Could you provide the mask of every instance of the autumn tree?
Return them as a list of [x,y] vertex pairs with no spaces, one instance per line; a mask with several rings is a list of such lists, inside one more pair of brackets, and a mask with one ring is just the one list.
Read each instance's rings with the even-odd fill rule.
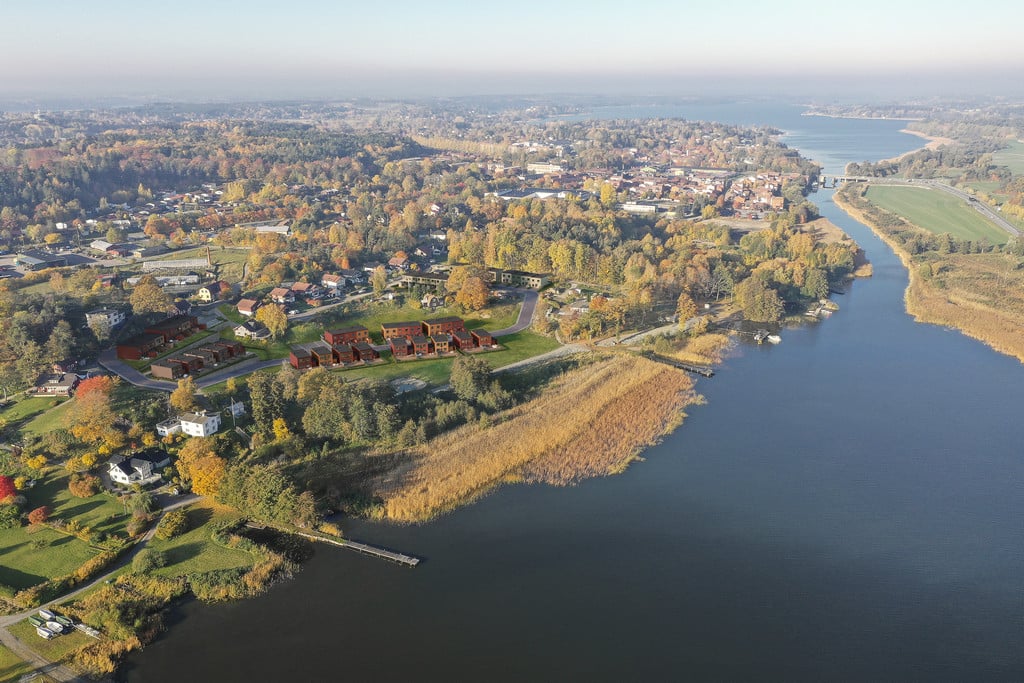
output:
[[487,389],[490,376],[491,367],[487,361],[477,356],[461,355],[453,361],[450,378],[450,384],[458,397],[467,400],[475,400]]
[[741,307],[747,320],[758,322],[777,322],[781,317],[784,311],[784,304],[778,293],[772,288],[767,286],[760,278],[751,277],[736,285],[735,294],[737,302]]
[[136,284],[129,298],[134,314],[141,314],[153,312],[167,313],[171,308],[172,304],[170,299],[157,283],[155,277],[151,275],[144,275]]
[[30,511],[28,515],[28,519],[31,524],[40,524],[46,521],[50,517],[51,511],[49,507],[44,505]]
[[472,311],[480,310],[485,307],[489,298],[489,289],[488,285],[484,279],[478,276],[471,276],[466,279],[456,295],[455,301],[465,310]]
[[0,503],[4,503],[7,499],[12,498],[17,495],[17,491],[13,478],[6,475],[0,475]]
[[106,376],[98,376],[84,380],[79,384],[75,398],[75,409],[66,413],[66,420],[71,433],[79,440],[88,443],[96,443],[102,441],[110,446],[123,444],[123,433],[114,428],[115,416],[111,404],[111,394],[119,380]]
[[287,329],[288,321],[284,307],[278,304],[270,304],[259,307],[255,314],[255,319],[266,326],[271,334],[272,338],[277,339],[284,335]]
[[383,292],[387,284],[387,273],[383,266],[379,266],[372,271],[370,278],[370,284],[372,285],[374,293],[379,295]]
[[181,479],[185,484],[190,485],[193,492],[199,495],[214,495],[218,490],[226,469],[226,461],[217,454],[215,439],[210,437],[193,437],[180,449],[175,466]]
[[677,306],[676,313],[678,317],[678,322],[679,326],[685,329],[688,320],[696,316],[698,311],[697,305],[688,293],[684,292],[679,295],[677,302]]
[[180,413],[194,412],[198,407],[198,403],[196,399],[196,389],[192,377],[178,380],[178,386],[170,395],[169,402],[171,406]]

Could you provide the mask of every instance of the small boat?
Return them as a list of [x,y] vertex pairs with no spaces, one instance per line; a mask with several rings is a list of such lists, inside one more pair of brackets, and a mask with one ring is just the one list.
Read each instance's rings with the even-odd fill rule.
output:
[[31,616],[27,618],[29,622],[32,626],[37,627],[45,626],[45,620],[37,616]]
[[37,612],[39,616],[47,620],[53,620],[56,615],[52,611],[45,609],[41,609]]
[[60,615],[55,615],[54,620],[66,628],[73,628],[74,624],[73,620],[67,617]]
[[781,337],[776,334],[769,334],[766,338],[767,341],[773,344],[779,344],[781,341]]
[[45,639],[51,639],[56,636],[56,634],[44,627],[38,626],[36,628],[37,635]]
[[58,635],[64,633],[64,626],[56,621],[46,621],[46,628],[54,633]]

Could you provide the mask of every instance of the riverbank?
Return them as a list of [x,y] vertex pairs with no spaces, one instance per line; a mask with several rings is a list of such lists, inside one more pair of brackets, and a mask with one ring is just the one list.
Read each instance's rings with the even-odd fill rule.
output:
[[442,436],[409,453],[406,465],[376,481],[374,493],[384,499],[384,514],[389,521],[422,522],[475,499],[506,481],[526,481],[565,485],[585,478],[620,472],[645,449],[682,423],[684,407],[700,400],[693,390],[693,380],[681,371],[646,359],[621,354],[595,354],[582,366],[562,374],[533,399],[493,417],[487,424],[472,424]]
[[[1024,276],[1011,256],[1000,254],[960,254],[928,251],[912,255],[896,235],[910,231],[929,236],[926,230],[894,217],[861,197],[849,195],[856,190],[844,188],[833,195],[833,201],[850,216],[867,226],[894,251],[909,273],[909,283],[904,295],[905,309],[918,322],[936,324],[954,328],[1002,353],[1013,356],[1024,363],[1024,336],[1020,332],[1024,325]],[[899,226],[899,230],[881,227],[884,221]]]

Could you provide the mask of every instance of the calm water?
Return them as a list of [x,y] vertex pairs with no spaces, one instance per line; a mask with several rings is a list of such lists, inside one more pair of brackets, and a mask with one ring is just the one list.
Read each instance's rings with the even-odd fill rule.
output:
[[[713,380],[699,382],[709,404],[693,410],[685,425],[625,474],[568,488],[512,486],[428,526],[398,528],[354,522],[348,534],[428,558],[414,571],[338,550],[320,549],[297,578],[256,600],[220,606],[183,605],[166,635],[128,663],[127,681],[540,680],[858,680],[1024,680],[1024,465],[1020,408],[1024,403],[1024,367],[953,331],[916,324],[902,312],[906,272],[887,248],[821,193],[814,197],[824,213],[866,247],[876,275],[838,299],[843,310],[822,324],[784,331],[779,347],[743,346]],[[920,145],[895,122],[845,121],[796,116],[798,109],[760,106],[673,109],[680,116],[774,125],[789,131],[788,142],[836,173],[846,161],[889,157]]]

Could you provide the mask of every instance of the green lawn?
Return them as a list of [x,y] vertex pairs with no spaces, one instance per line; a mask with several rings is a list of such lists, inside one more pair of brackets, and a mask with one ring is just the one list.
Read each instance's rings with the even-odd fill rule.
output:
[[66,401],[62,404],[47,412],[40,414],[25,424],[22,431],[40,436],[54,430],[63,427],[65,416],[69,410],[73,409],[74,401]]
[[[17,681],[33,671],[33,666],[17,657],[14,653],[0,645],[0,681]],[[53,680],[45,676],[40,676],[32,679],[33,683],[43,683]]]
[[62,661],[71,654],[86,645],[97,642],[96,640],[77,630],[59,636],[48,640],[42,638],[36,633],[35,628],[26,619],[10,627],[10,632],[23,642],[45,658],[57,662]]
[[[68,574],[99,552],[79,539],[47,528],[34,529],[28,525],[20,528],[0,530],[0,583],[19,589],[26,588],[47,579]],[[73,519],[83,526],[106,533],[123,531],[128,518],[125,514],[121,503],[112,496],[102,493],[86,499],[76,498],[67,489],[68,477],[58,470],[39,480],[35,486],[23,492],[27,499],[26,509],[31,510],[43,505],[49,505],[53,510],[52,516],[69,521]]]
[[1020,141],[1014,141],[1005,149],[995,153],[993,156],[993,163],[996,165],[1004,165],[1008,167],[1014,175],[1024,174],[1024,142]]
[[[241,281],[244,265],[248,261],[251,251],[246,249],[232,248],[222,248],[218,246],[210,246],[210,255],[212,263],[218,267],[218,274],[221,279],[234,283]],[[206,246],[193,249],[179,251],[146,260],[170,260],[206,258],[207,252]]]
[[1008,239],[1007,233],[988,221],[965,202],[942,191],[918,187],[872,185],[867,191],[866,198],[880,207],[903,217],[921,228],[937,234],[948,233],[958,238],[972,240],[984,240],[991,244],[1004,244]]
[[46,410],[53,408],[67,399],[50,396],[29,396],[22,393],[10,399],[10,404],[0,411],[0,419],[9,424],[17,423],[35,416]]
[[168,540],[153,539],[148,546],[165,554],[167,565],[154,573],[165,576],[176,576],[215,570],[249,566],[253,564],[253,556],[242,550],[232,549],[216,544],[210,539],[211,523],[238,519],[240,515],[231,509],[200,502],[187,509],[191,530],[176,538]]

